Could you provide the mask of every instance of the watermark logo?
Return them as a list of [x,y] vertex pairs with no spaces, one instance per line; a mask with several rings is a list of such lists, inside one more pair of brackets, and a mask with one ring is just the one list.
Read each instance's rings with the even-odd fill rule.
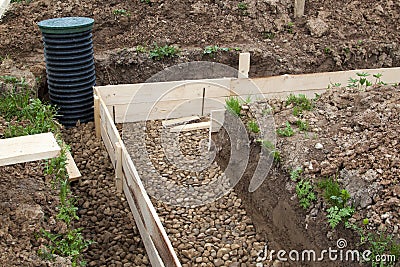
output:
[[269,260],[267,261],[277,260],[283,262],[320,262],[324,261],[339,262],[356,262],[360,263],[364,262],[387,263],[395,263],[397,259],[395,255],[381,254],[383,255],[373,255],[372,251],[368,250],[361,251],[349,249],[346,239],[341,238],[336,241],[336,247],[329,247],[318,252],[312,249],[298,250],[279,250],[277,251],[269,249],[267,244],[264,248],[264,250],[258,253],[257,263],[257,267],[262,267],[264,261]]
[[[223,173],[216,172],[215,160],[216,154],[215,145],[208,134],[201,140],[195,140],[198,144],[197,151],[187,153],[187,143],[183,142],[184,132],[171,131],[171,127],[162,127],[155,128],[145,121],[161,118],[165,120],[183,117],[191,115],[201,115],[208,116],[212,110],[225,110],[226,96],[236,96],[241,103],[248,101],[262,100],[264,97],[261,91],[254,83],[247,79],[231,79],[241,74],[235,69],[222,64],[211,62],[191,62],[170,67],[158,73],[152,77],[141,87],[135,89],[134,95],[127,103],[124,121],[137,121],[133,123],[126,123],[123,127],[123,138],[148,194],[165,203],[177,206],[194,207],[210,203],[229,193],[242,177],[249,163],[250,153],[250,142],[246,126],[240,117],[229,112],[223,112],[222,116],[212,116],[211,124],[224,128],[229,138],[230,150],[229,162]],[[258,163],[249,186],[249,191],[254,191],[263,183],[273,163],[273,155],[268,147],[275,147],[276,140],[274,119],[271,112],[263,115],[258,113],[260,108],[249,104],[247,112],[251,113],[260,130],[259,136],[269,145],[262,149]],[[267,103],[262,103],[262,109],[272,111]]]

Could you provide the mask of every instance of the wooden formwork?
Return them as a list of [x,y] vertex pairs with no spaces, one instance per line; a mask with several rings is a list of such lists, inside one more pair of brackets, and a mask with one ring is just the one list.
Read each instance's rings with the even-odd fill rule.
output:
[[[226,98],[232,96],[238,96],[244,99],[248,97],[257,98],[263,97],[272,98],[283,98],[291,94],[304,94],[308,96],[324,92],[329,84],[336,83],[347,84],[350,77],[356,77],[357,73],[366,72],[371,75],[381,73],[386,83],[397,83],[400,78],[400,68],[387,68],[383,69],[371,69],[297,75],[285,75],[253,79],[245,78],[230,78],[188,81],[182,81],[102,86],[94,88],[96,136],[102,139],[115,169],[117,190],[125,194],[151,263],[154,266],[181,266],[177,256],[145,189],[132,160],[116,128],[115,123],[124,123],[141,121],[153,119],[167,119],[192,116],[199,116],[210,115],[221,118]],[[239,74],[244,77],[249,73],[248,55],[241,55]],[[210,132],[220,129],[211,121],[209,125]],[[182,105],[179,112],[171,113],[178,105]],[[256,86],[257,90],[248,90]],[[189,103],[186,107],[183,103]]]

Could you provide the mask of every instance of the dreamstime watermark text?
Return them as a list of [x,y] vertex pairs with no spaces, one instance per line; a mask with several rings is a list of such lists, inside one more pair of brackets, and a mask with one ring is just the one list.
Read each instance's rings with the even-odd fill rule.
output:
[[388,254],[377,255],[373,255],[372,251],[368,250],[361,251],[357,250],[347,249],[347,241],[341,238],[337,240],[336,247],[330,247],[319,252],[307,249],[301,251],[297,250],[269,250],[268,245],[265,246],[263,251],[259,251],[256,267],[262,267],[265,260],[277,260],[282,262],[286,262],[290,261],[295,262],[320,262],[324,261],[341,262],[374,262],[393,263],[397,261],[396,256]]

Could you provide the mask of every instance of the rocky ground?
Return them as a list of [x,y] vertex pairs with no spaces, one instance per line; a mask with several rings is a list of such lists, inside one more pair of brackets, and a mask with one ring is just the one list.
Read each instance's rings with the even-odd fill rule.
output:
[[[213,184],[222,174],[215,161],[203,170],[195,168],[205,166],[200,163],[204,162],[204,145],[203,141],[208,139],[208,129],[181,133],[170,137],[176,146],[170,146],[166,144],[162,132],[169,133],[171,128],[164,128],[159,121],[149,121],[146,125],[146,132],[142,134],[143,123],[124,124],[123,129],[123,139],[135,165],[150,195],[157,197],[152,199],[162,222],[183,266],[255,266],[258,257],[265,245],[265,240],[256,232],[253,224],[242,204],[241,199],[232,191],[225,189],[223,196],[218,190],[215,195],[211,192],[198,189],[210,184],[214,189],[222,184]],[[193,189],[189,192],[178,188],[180,186]],[[192,163],[190,169],[186,169],[185,161]],[[179,146],[179,150],[169,151],[169,150]],[[155,183],[161,179],[166,183]],[[214,201],[208,199],[214,197],[219,199]],[[145,148],[142,143],[146,143]]]
[[101,141],[94,138],[94,126],[92,122],[84,125],[64,131],[64,136],[65,140],[70,146],[76,163],[81,172],[82,176],[78,182],[72,183],[72,192],[77,197],[78,214],[80,218],[74,225],[76,228],[83,227],[83,234],[86,239],[95,241],[84,254],[89,266],[149,266],[149,261],[138,231],[135,224],[127,202],[123,194],[117,193],[115,187],[114,171],[104,146]]
[[[285,100],[267,100],[272,108],[277,129],[284,129],[287,121],[294,128],[294,135],[289,137],[277,136],[276,150],[280,151],[281,161],[274,164],[265,181],[255,193],[248,193],[249,183],[259,159],[260,147],[255,140],[261,136],[253,134],[249,135],[252,141],[251,150],[252,157],[245,173],[235,190],[242,199],[258,231],[265,234],[274,248],[296,247],[301,250],[306,246],[317,249],[322,249],[334,245],[339,238],[345,238],[349,247],[359,247],[360,237],[342,226],[332,230],[327,222],[326,213],[327,205],[322,193],[317,187],[318,182],[330,177],[338,181],[342,188],[346,189],[351,195],[350,203],[355,207],[355,213],[349,221],[358,225],[363,225],[363,220],[368,219],[367,229],[371,233],[382,231],[399,239],[399,209],[400,205],[398,169],[399,155],[399,139],[397,134],[399,130],[399,86],[380,86],[376,85],[366,89],[354,88],[333,88],[314,100],[314,109],[299,116],[293,116],[293,105],[287,105]],[[295,189],[296,183],[290,179],[290,172],[297,168],[302,168],[304,177],[314,183],[318,201],[305,210],[299,207]],[[217,161],[223,169],[228,163],[231,146],[228,142],[227,132],[223,130],[214,138],[220,151]],[[245,122],[264,112],[260,108],[255,113],[248,110],[243,113]],[[301,131],[296,125],[299,118],[309,124],[309,131]],[[259,105],[254,102],[250,107]]]

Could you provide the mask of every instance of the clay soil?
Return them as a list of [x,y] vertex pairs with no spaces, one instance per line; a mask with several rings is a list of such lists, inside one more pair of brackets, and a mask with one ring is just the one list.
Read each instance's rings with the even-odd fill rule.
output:
[[[33,0],[28,2],[13,3],[0,21],[0,75],[12,75],[25,78],[44,95],[46,90],[43,45],[37,23],[45,19],[68,16],[87,16],[95,19],[93,37],[98,85],[143,82],[161,69],[178,63],[203,60],[214,61],[237,67],[238,51],[220,51],[210,56],[203,53],[205,47],[215,45],[249,51],[252,57],[250,77],[267,76],[288,73],[305,73],[351,69],[389,67],[400,66],[400,2],[375,0],[355,1],[346,0],[334,1],[316,0],[306,4],[305,17],[294,19],[293,14],[293,1],[264,1],[246,0],[246,10],[237,8],[240,1],[174,1],[153,0],[148,4],[139,0],[107,1],[92,0],[74,1]],[[324,146],[324,151],[314,151],[315,140],[305,141],[305,147],[312,149],[307,153],[293,153],[294,140],[278,143],[287,166],[282,167],[286,171],[298,164],[312,163],[314,169],[307,175],[324,176],[331,175],[339,169],[342,177],[356,177],[357,184],[345,184],[349,191],[358,196],[358,205],[369,204],[356,212],[356,219],[371,218],[373,230],[385,224],[394,234],[399,223],[398,154],[398,112],[399,97],[398,88],[372,90],[361,93],[334,91],[323,96],[318,103],[317,113],[310,114],[310,121],[315,120],[314,128],[322,128],[318,139]],[[103,148],[89,141],[93,133],[92,126],[66,133],[67,141],[78,156],[77,163],[86,178],[72,189],[80,198],[78,202],[82,219],[77,226],[86,228],[84,236],[98,242],[84,254],[91,266],[111,266],[134,261],[134,266],[147,265],[148,261],[134,225],[130,224],[128,208],[122,196],[110,195],[113,174]],[[51,228],[51,218],[55,216],[56,196],[44,182],[40,162],[0,169],[1,266],[17,265],[38,266],[42,264],[35,254],[40,245],[33,235],[41,228]],[[264,185],[265,192],[271,191],[273,197],[257,196],[258,200],[254,200],[244,194],[246,186],[238,187],[239,196],[259,210],[251,212],[256,225],[277,248],[285,246],[300,248],[301,241],[321,247],[335,240],[335,233],[327,233],[328,227],[323,219],[322,207],[317,207],[306,222],[307,213],[296,206],[295,199],[286,197],[294,192],[285,173],[275,167],[271,174],[279,181],[274,189]],[[152,47],[154,43],[161,45],[173,45],[181,49],[179,56],[158,61],[150,59],[147,54],[139,51],[136,46]],[[259,204],[264,201],[272,205],[277,213],[273,225],[268,229],[262,222],[272,214]],[[311,228],[320,231],[315,240],[294,233],[303,228],[308,221]],[[286,120],[288,115],[281,103],[277,115],[277,125]],[[281,203],[277,204],[280,195],[279,188],[288,192]],[[291,214],[299,221],[287,221],[282,214]],[[128,15],[116,15],[115,10],[127,10]],[[372,192],[361,192],[359,188],[371,188]],[[98,208],[107,216],[95,215]],[[362,145],[355,142],[364,137],[365,141]],[[104,235],[105,228],[114,230]],[[369,180],[360,179],[368,173]],[[366,195],[371,196],[371,200],[361,198]],[[134,227],[134,237],[129,235]],[[397,115],[397,120],[390,119]]]

